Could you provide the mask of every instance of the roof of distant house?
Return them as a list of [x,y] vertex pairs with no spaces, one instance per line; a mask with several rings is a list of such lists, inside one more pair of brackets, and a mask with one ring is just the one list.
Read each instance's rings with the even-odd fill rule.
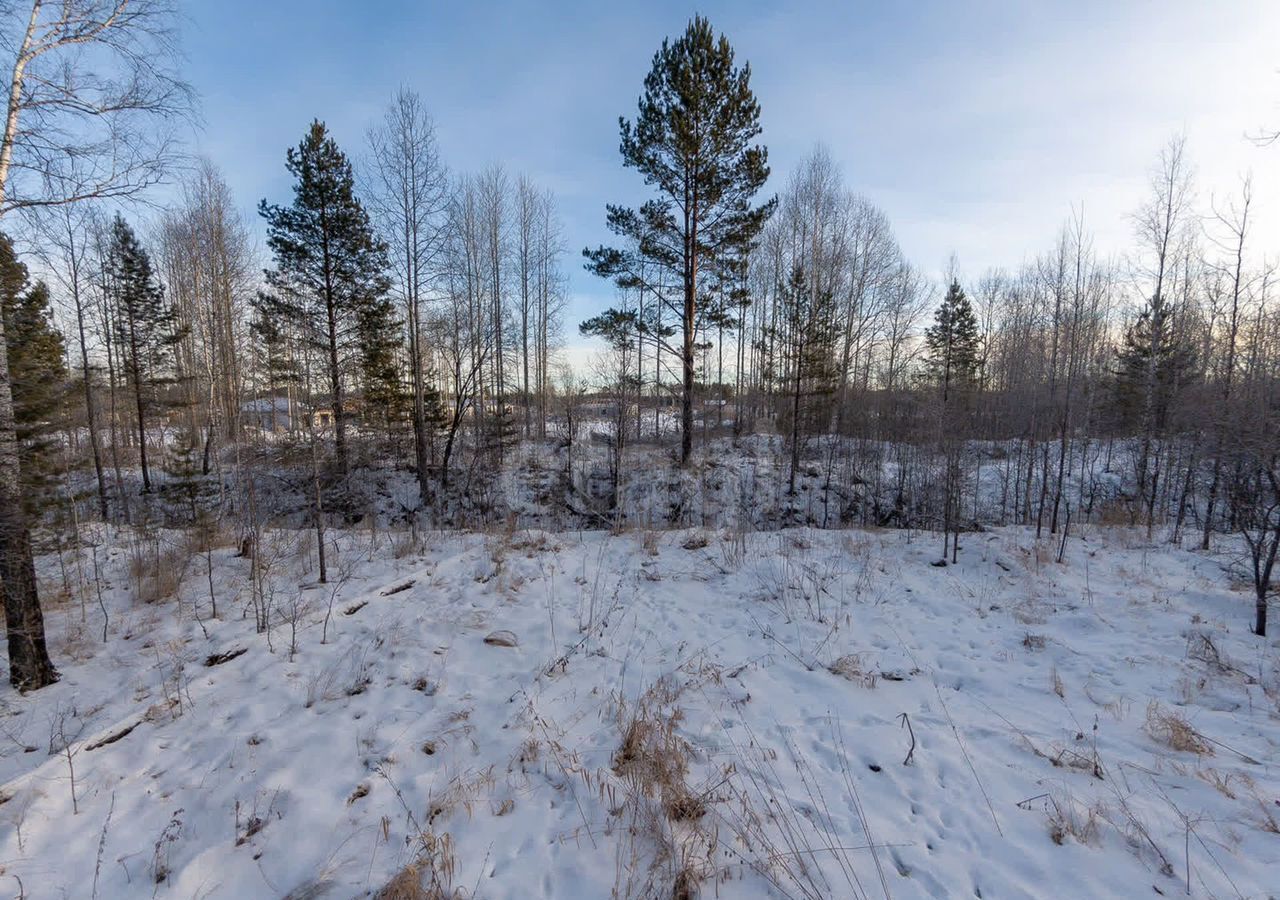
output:
[[285,397],[267,397],[248,401],[242,405],[241,410],[245,412],[279,412],[288,413],[292,405],[289,399]]

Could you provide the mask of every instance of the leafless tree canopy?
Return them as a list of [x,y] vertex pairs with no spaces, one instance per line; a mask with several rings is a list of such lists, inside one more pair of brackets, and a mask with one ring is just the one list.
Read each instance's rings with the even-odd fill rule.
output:
[[0,215],[15,209],[64,204],[86,199],[132,197],[165,178],[181,158],[180,133],[192,111],[194,94],[179,74],[174,5],[168,0],[75,0],[27,3],[5,2],[0,18],[6,23],[2,38],[7,57],[14,60],[14,92],[9,99],[9,114],[19,116],[10,148],[9,175]]

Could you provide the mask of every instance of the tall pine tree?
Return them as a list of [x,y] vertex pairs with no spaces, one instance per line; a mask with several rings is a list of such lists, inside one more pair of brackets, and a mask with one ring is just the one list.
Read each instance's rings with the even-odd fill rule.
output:
[[298,146],[287,151],[286,166],[295,179],[293,202],[287,206],[260,203],[260,213],[268,223],[268,241],[276,266],[265,274],[273,292],[258,301],[268,315],[279,315],[296,324],[305,340],[323,355],[335,425],[335,450],[340,473],[348,473],[346,382],[355,374],[363,375],[367,386],[385,387],[389,367],[386,337],[396,330],[387,296],[389,290],[387,248],[375,235],[367,213],[356,194],[351,164],[319,120],[314,121]]
[[[655,55],[634,122],[620,118],[620,149],[625,167],[636,168],[659,195],[636,210],[610,204],[607,209],[607,226],[637,249],[626,251],[603,247],[584,250],[588,269],[623,286],[653,289],[678,314],[683,342],[678,350],[682,371],[682,464],[691,456],[696,335],[701,323],[699,279],[703,269],[739,254],[756,236],[775,207],[775,199],[754,207],[751,202],[768,178],[767,149],[753,142],[761,132],[759,103],[750,87],[750,65],[735,66],[733,49],[724,35],[717,37],[708,19],[696,15],[679,39],[664,42]],[[654,282],[643,275],[642,259],[666,275]],[[680,286],[680,296],[669,297],[659,288],[665,282]]]
[[934,324],[925,330],[926,358],[928,375],[940,385],[944,403],[958,392],[966,391],[975,384],[981,362],[980,353],[981,340],[977,320],[970,301],[957,281],[953,280],[935,316]]
[[107,271],[107,295],[111,301],[116,344],[119,348],[124,373],[133,395],[138,435],[143,492],[150,493],[152,486],[147,443],[147,425],[159,399],[158,388],[173,381],[172,366],[175,346],[182,336],[175,309],[165,301],[163,288],[154,271],[149,255],[130,226],[117,214],[111,229]]

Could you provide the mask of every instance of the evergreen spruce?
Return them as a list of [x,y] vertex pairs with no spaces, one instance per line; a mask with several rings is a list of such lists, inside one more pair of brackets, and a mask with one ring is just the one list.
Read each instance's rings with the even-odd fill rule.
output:
[[787,407],[783,419],[789,422],[791,460],[789,478],[789,492],[794,493],[802,446],[811,436],[827,431],[831,423],[831,403],[839,380],[835,363],[838,338],[836,304],[830,292],[814,290],[802,265],[793,266],[787,282],[779,286],[778,295],[783,318],[782,333],[774,336],[783,353],[783,360],[788,374]]
[[607,226],[636,249],[624,251],[605,247],[584,250],[588,269],[625,287],[657,288],[641,275],[641,259],[657,265],[681,291],[678,297],[662,297],[680,316],[682,379],[682,464],[691,456],[696,335],[703,322],[698,280],[705,269],[744,253],[777,205],[775,199],[754,207],[752,200],[768,178],[767,150],[753,141],[761,133],[759,104],[750,87],[750,65],[735,66],[733,49],[724,35],[717,37],[708,19],[696,15],[680,38],[662,43],[645,80],[636,121],[620,120],[623,165],[638,170],[659,195],[636,210],[612,205],[607,208]]
[[1178,326],[1176,313],[1167,302],[1156,296],[1149,301],[1137,318],[1125,331],[1121,347],[1117,351],[1115,377],[1115,398],[1119,418],[1126,424],[1140,422],[1159,434],[1165,429],[1174,400],[1179,389],[1185,385],[1193,373],[1196,356],[1193,345]]
[[[301,379],[297,362],[291,357],[284,332],[279,322],[271,317],[267,310],[271,302],[269,297],[255,303],[256,310],[249,326],[250,333],[254,340],[254,346],[258,353],[259,368],[267,380],[267,396],[273,399],[280,388],[295,385]],[[301,426],[298,422],[291,421],[286,425],[290,431]],[[280,427],[280,423],[272,421],[272,429]]]
[[395,309],[389,295],[373,298],[357,322],[357,346],[366,418],[389,427],[408,418],[410,411],[410,395],[402,378],[397,359],[400,323],[395,316]]
[[219,491],[217,480],[203,472],[201,442],[198,433],[186,431],[167,447],[164,459],[165,482],[160,491],[165,507],[166,518],[171,526],[192,529],[203,538],[210,533],[216,520],[216,508]]
[[975,385],[981,362],[980,353],[980,335],[977,320],[971,304],[958,282],[953,280],[935,316],[935,323],[925,330],[927,370],[929,377],[941,386],[943,402],[947,402],[956,393],[968,390]]
[[112,306],[116,342],[119,347],[125,376],[133,395],[138,433],[143,492],[151,493],[152,485],[147,443],[147,424],[159,401],[159,387],[173,382],[172,365],[175,347],[182,335],[175,310],[165,302],[163,289],[153,269],[150,257],[131,228],[121,217],[116,216],[111,229],[107,275],[107,293]]
[[165,481],[160,490],[165,517],[169,526],[183,529],[190,537],[188,546],[204,557],[204,573],[208,588],[211,616],[218,617],[217,596],[213,575],[214,569],[213,558],[221,517],[220,501],[221,492],[218,479],[204,472],[199,432],[186,428],[166,450],[164,459]]
[[67,372],[63,337],[53,324],[49,291],[43,282],[29,283],[27,267],[19,261],[9,238],[0,234],[0,310],[9,347],[9,364],[16,430],[20,453],[23,500],[29,511],[47,502],[52,478],[60,468],[60,454],[56,452],[53,436],[61,416],[61,408],[67,385]]
[[304,340],[323,355],[335,425],[335,449],[340,473],[348,473],[346,381],[359,371],[368,386],[375,385],[374,402],[386,402],[377,392],[388,385],[393,364],[387,341],[396,329],[386,296],[389,289],[387,248],[375,235],[367,213],[356,195],[351,164],[322,124],[316,120],[298,146],[287,151],[286,168],[295,178],[293,203],[285,207],[261,202],[260,213],[268,222],[268,243],[276,264],[265,276],[274,293],[258,298],[265,316],[282,316],[299,328]]

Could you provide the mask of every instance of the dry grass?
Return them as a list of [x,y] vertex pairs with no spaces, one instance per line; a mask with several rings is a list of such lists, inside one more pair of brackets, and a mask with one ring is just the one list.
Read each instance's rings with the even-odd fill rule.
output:
[[1105,526],[1130,526],[1132,519],[1132,513],[1129,503],[1119,500],[1107,500],[1095,506],[1091,519],[1094,524]]
[[558,548],[546,532],[527,530],[513,538],[511,549],[522,553],[529,558],[533,558],[542,553],[555,552]]
[[878,674],[874,671],[868,669],[863,660],[861,654],[854,653],[844,655],[836,659],[828,668],[831,673],[870,689],[874,689],[878,681]]
[[1036,596],[1031,596],[1014,604],[1010,611],[1013,618],[1022,625],[1043,625],[1048,621],[1048,617],[1054,610],[1051,604]]
[[687,551],[694,551],[706,548],[710,543],[710,539],[706,533],[699,531],[688,537],[680,546]]
[[[385,767],[379,766],[377,771],[391,789],[402,808],[411,830],[405,841],[414,849],[414,858],[372,896],[378,900],[461,900],[465,894],[453,885],[457,869],[457,860],[451,835],[447,832],[437,833],[431,823],[443,812],[438,801],[429,804],[429,817],[424,827]],[[446,790],[447,795],[456,795],[461,789],[459,778],[453,778]],[[382,837],[386,841],[389,836],[389,819],[384,815]]]
[[1202,780],[1211,785],[1224,796],[1230,799],[1236,799],[1237,795],[1231,787],[1232,773],[1221,773],[1218,769],[1207,768],[1198,770],[1196,774]]
[[214,521],[201,526],[184,529],[180,540],[180,551],[189,557],[220,549],[236,546],[238,539],[237,531],[229,521]]
[[659,547],[660,533],[654,530],[646,530],[641,533],[642,543],[642,548],[646,554],[651,557],[655,557],[659,555]]
[[410,531],[402,531],[393,535],[391,541],[393,559],[400,560],[420,554],[423,549],[423,544],[419,536]]
[[1155,740],[1179,752],[1188,752],[1200,755],[1213,755],[1213,749],[1210,744],[1186,718],[1176,711],[1167,710],[1157,701],[1153,701],[1148,705],[1144,729]]
[[694,790],[687,781],[693,748],[677,733],[683,714],[677,703],[681,689],[673,679],[665,678],[655,683],[634,705],[619,704],[619,726],[622,738],[613,758],[612,771],[622,782],[622,802],[608,780],[600,784],[601,796],[615,815],[627,820],[623,833],[628,838],[619,844],[618,880],[613,895],[620,897],[670,897],[682,900],[698,896],[699,886],[715,871],[711,862],[718,844],[714,825],[707,826],[714,787]]
[[1099,803],[1082,809],[1070,795],[1060,798],[1049,796],[1046,810],[1049,824],[1049,834],[1054,843],[1062,845],[1070,838],[1081,844],[1090,845],[1097,840],[1101,824],[1105,819],[1105,808]]
[[454,776],[445,786],[443,790],[433,791],[428,795],[426,807],[426,823],[428,830],[439,821],[450,816],[457,810],[463,810],[469,820],[474,814],[475,807],[482,798],[491,797],[497,785],[497,779],[493,765],[483,769],[466,771]]
[[[95,634],[86,623],[68,617],[65,630],[60,634],[55,632],[50,638],[54,645],[57,659],[70,659],[76,662],[84,662],[94,657],[100,646],[97,639],[102,637],[100,631]],[[42,591],[41,598],[43,604],[44,596]]]
[[677,707],[664,712],[640,705],[623,727],[623,739],[613,758],[613,773],[628,781],[646,796],[657,796],[668,818],[674,821],[698,819],[705,813],[705,802],[690,791],[685,781],[689,767],[690,747],[677,733],[677,726],[683,718],[683,712]]
[[459,900],[463,895],[461,890],[452,886],[457,866],[451,836],[447,833],[438,836],[431,831],[419,836],[420,851],[417,857],[393,876],[374,896],[375,900]]
[[1262,830],[1275,835],[1280,835],[1280,818],[1275,811],[1280,805],[1272,798],[1268,797],[1264,791],[1260,789],[1252,777],[1246,773],[1240,772],[1236,776],[1255,802],[1259,812],[1258,825]]
[[430,896],[423,884],[423,871],[417,862],[412,862],[403,868],[374,895],[377,900],[427,900]]
[[150,604],[175,596],[193,556],[185,547],[164,547],[159,540],[143,540],[131,545],[129,557],[129,577],[136,591],[135,596],[139,601]]
[[1033,747],[1033,752],[1046,757],[1054,767],[1065,768],[1088,773],[1099,779],[1105,778],[1100,756],[1094,746],[1077,749],[1056,742],[1050,745],[1053,752],[1049,754],[1042,753]]
[[718,545],[719,554],[718,567],[724,571],[731,572],[738,570],[744,565],[749,557],[749,532],[739,528],[726,528],[722,531],[720,541]]

